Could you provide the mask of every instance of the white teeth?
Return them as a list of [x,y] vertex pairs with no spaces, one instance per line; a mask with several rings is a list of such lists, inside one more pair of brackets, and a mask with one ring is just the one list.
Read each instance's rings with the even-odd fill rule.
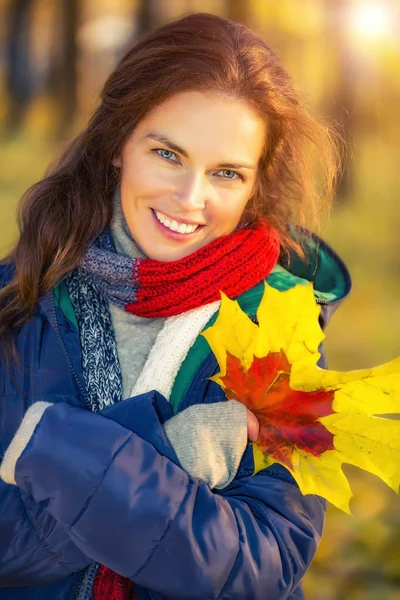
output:
[[157,218],[162,224],[171,230],[176,232],[185,234],[192,233],[197,229],[198,225],[192,225],[183,223],[179,223],[176,221],[170,219],[158,211],[154,211]]

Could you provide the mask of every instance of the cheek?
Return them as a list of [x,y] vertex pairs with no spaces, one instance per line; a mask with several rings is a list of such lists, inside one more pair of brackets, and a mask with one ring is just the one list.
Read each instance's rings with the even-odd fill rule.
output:
[[172,189],[174,182],[174,174],[166,172],[163,168],[157,168],[153,161],[149,160],[145,160],[135,166],[134,170],[132,169],[122,174],[121,187],[126,189],[131,194],[138,196],[151,196],[158,193]]
[[136,198],[139,198],[147,195],[156,187],[156,183],[153,172],[143,169],[135,169],[134,171],[130,170],[122,174],[120,183],[121,191],[121,197],[122,203],[126,202],[130,202]]
[[243,213],[249,199],[249,194],[238,191],[236,194],[233,190],[221,195],[218,202],[214,207],[214,214],[220,221],[222,225],[235,228],[241,219]]

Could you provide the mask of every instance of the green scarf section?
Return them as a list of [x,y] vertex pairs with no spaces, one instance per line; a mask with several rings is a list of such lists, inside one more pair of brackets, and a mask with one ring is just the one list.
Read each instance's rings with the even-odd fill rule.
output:
[[61,309],[65,316],[72,324],[77,331],[79,331],[78,323],[67,288],[64,279],[54,289],[54,294],[55,304]]

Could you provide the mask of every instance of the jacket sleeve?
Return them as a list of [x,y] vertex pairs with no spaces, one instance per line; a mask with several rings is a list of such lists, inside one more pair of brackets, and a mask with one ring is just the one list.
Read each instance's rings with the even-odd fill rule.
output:
[[[14,588],[18,586],[32,586],[49,585],[73,575],[91,563],[92,559],[86,556],[73,542],[69,534],[69,530],[50,515],[41,504],[36,502],[28,493],[14,485],[9,485],[0,479],[0,597],[2,598],[1,588]],[[4,434],[4,428],[11,424],[12,419],[7,420],[1,409],[5,403],[0,397],[0,428]],[[6,442],[5,435],[1,435],[1,446]],[[12,403],[15,399],[7,397],[7,404]],[[3,457],[2,446],[0,452],[0,462]],[[54,597],[58,596],[54,590]],[[13,415],[16,411],[10,410]]]
[[181,468],[160,422],[160,405],[166,418],[167,401],[155,392],[120,402],[105,414],[95,414],[64,403],[44,407],[42,417],[29,426],[34,432],[22,441],[17,437],[24,428],[25,418],[8,450],[19,445],[13,473],[9,452],[6,466],[1,465],[1,475],[28,493],[67,529],[73,541],[83,554],[131,579],[137,584],[170,599],[286,599],[299,582],[314,556],[323,528],[325,505],[317,496],[303,496],[285,469],[268,469],[252,477],[251,448],[246,451],[239,474],[230,486],[220,493],[213,493],[204,482],[190,476]]

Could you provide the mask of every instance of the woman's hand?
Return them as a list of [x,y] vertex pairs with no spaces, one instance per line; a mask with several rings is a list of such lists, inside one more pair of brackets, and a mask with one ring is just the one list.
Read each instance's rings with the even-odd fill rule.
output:
[[253,442],[257,441],[259,434],[260,428],[260,424],[256,416],[248,409],[247,410],[247,421],[248,439]]

